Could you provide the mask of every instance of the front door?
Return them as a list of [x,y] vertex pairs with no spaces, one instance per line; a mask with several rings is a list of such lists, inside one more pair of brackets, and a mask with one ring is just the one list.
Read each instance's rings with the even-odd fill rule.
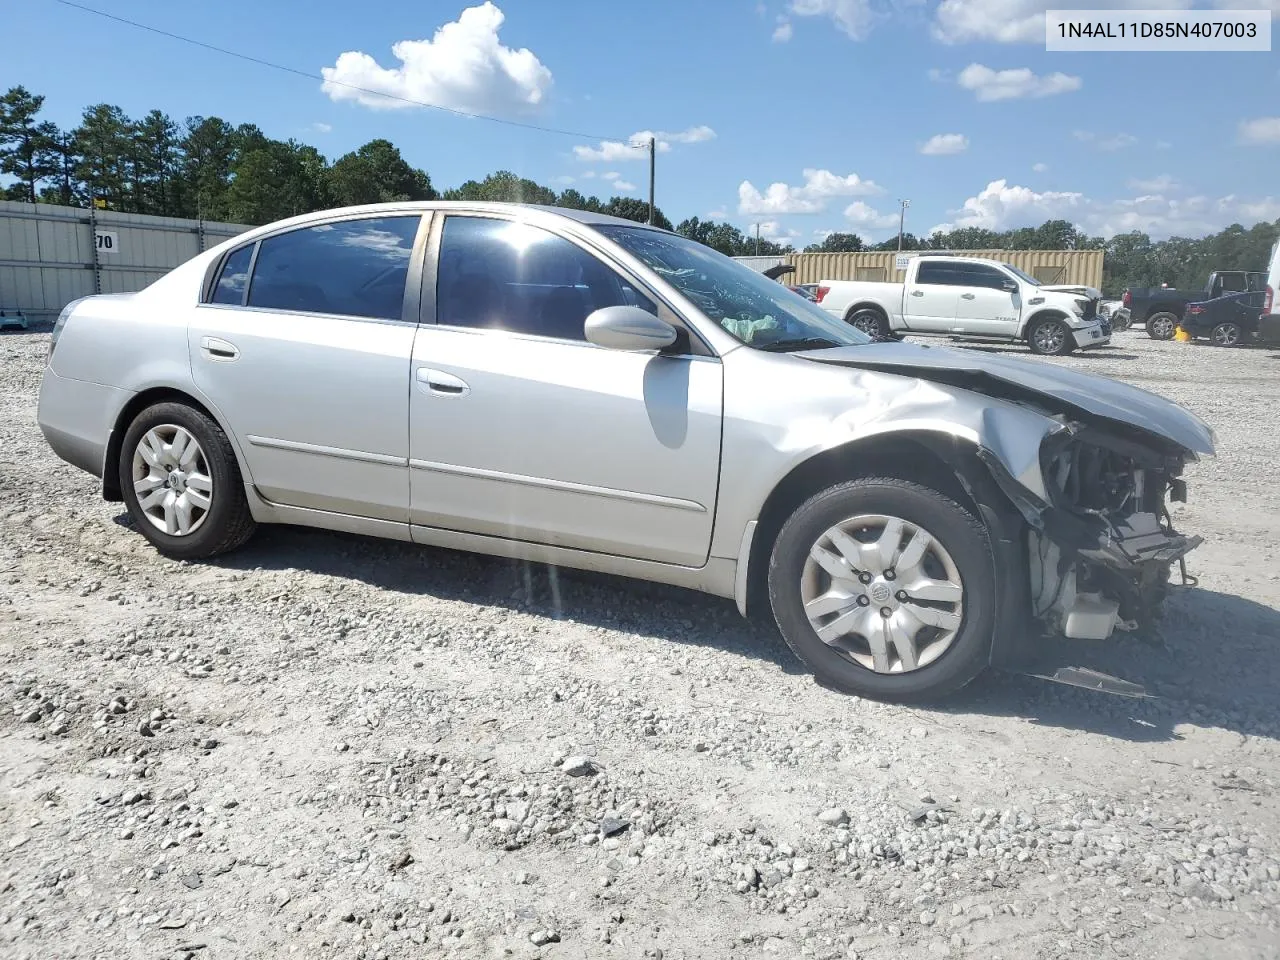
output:
[[217,406],[236,435],[257,489],[266,499],[282,504],[403,522],[408,520],[408,398],[411,353],[419,306],[416,294],[406,303],[407,279],[421,275],[412,258],[421,219],[417,214],[331,221],[271,236],[229,254],[208,298],[194,313],[188,332],[194,382]]
[[1021,304],[1018,293],[1004,289],[1004,284],[1013,280],[994,266],[975,263],[962,263],[954,265],[963,284],[958,297],[954,329],[959,332],[1015,339],[1018,331]]
[[535,226],[498,218],[449,215],[440,234],[435,323],[423,322],[414,344],[410,416],[411,520],[413,524],[690,566],[702,566],[708,555],[718,482],[723,373],[718,358],[611,350],[587,343],[582,329],[587,315],[600,307],[628,303],[658,311],[650,300],[618,272],[575,241]]
[[957,280],[947,263],[920,258],[916,261],[916,274],[913,281],[904,285],[903,310],[904,321],[908,329],[914,332],[933,333],[944,333],[949,331],[953,325],[959,296],[962,291],[957,285]]

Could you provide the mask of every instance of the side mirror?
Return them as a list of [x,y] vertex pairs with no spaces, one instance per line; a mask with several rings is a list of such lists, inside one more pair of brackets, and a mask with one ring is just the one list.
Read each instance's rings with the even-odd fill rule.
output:
[[593,344],[612,349],[635,351],[656,350],[664,348],[675,342],[677,335],[674,327],[650,313],[636,306],[621,305],[597,309],[586,318],[584,327],[586,339]]
[[1019,286],[1016,281],[1009,279],[1004,279],[1001,284],[1001,288],[1007,292],[1014,293],[1018,292]]

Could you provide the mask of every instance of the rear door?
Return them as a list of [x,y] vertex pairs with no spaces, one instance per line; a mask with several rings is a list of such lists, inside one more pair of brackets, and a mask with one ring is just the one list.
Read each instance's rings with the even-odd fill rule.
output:
[[402,522],[408,519],[408,412],[409,364],[418,316],[424,217],[417,213],[336,219],[273,235],[231,252],[189,326],[189,348],[194,379],[237,436],[256,487],[267,500],[286,505]]
[[942,333],[949,332],[954,323],[957,307],[962,289],[951,263],[931,260],[926,258],[917,258],[914,263],[916,267],[915,276],[904,285],[903,300],[903,318],[906,326],[910,331]]
[[955,271],[962,284],[957,303],[956,317],[953,329],[957,332],[1014,339],[1017,335],[1021,306],[1018,292],[1004,289],[1005,284],[1013,279],[996,267],[978,263],[954,264]]

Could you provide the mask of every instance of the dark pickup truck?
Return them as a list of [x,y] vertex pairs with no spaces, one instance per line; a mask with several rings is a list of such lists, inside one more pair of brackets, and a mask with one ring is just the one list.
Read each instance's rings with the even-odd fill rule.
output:
[[1266,274],[1261,272],[1233,271],[1214,271],[1203,289],[1196,291],[1182,291],[1166,287],[1126,289],[1122,298],[1124,306],[1129,309],[1132,323],[1144,323],[1149,337],[1160,340],[1168,340],[1173,338],[1188,303],[1211,300],[1233,293],[1255,292],[1264,291],[1266,287]]

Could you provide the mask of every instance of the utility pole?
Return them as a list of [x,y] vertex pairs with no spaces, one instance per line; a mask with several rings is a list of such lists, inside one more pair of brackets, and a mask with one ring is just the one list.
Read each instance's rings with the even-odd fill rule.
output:
[[909,206],[911,201],[908,199],[899,199],[900,207],[900,228],[898,238],[898,251],[901,252],[903,248],[903,242],[905,219],[905,211]]
[[655,186],[656,146],[656,138],[651,136],[648,143],[649,153],[649,197],[648,224],[652,225],[654,223],[655,211],[655,202],[654,198]]
[[758,221],[755,225],[755,254],[758,258],[760,254],[760,224]]

